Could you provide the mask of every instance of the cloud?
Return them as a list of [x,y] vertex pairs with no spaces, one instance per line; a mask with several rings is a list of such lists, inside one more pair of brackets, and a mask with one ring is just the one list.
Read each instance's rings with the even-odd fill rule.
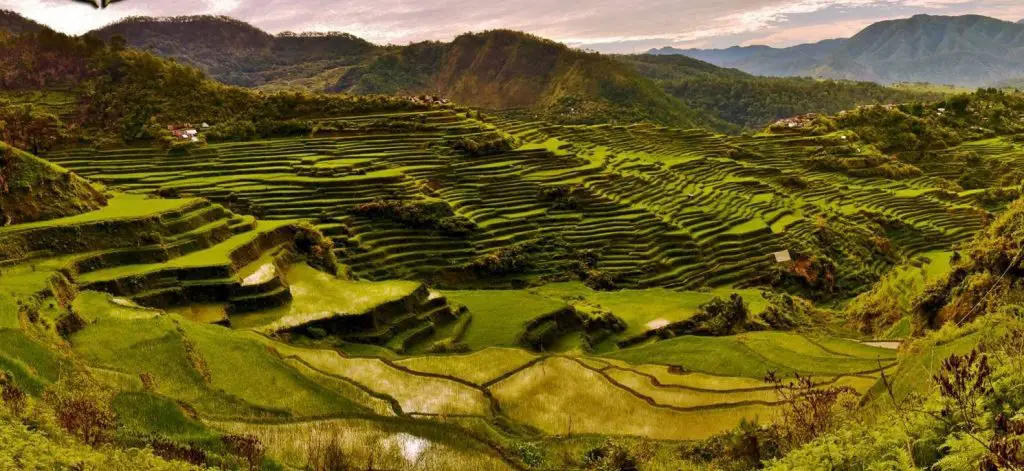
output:
[[345,31],[378,43],[402,43],[425,40],[447,40],[463,32],[497,28],[518,29],[579,46],[624,51],[643,45],[724,45],[755,42],[776,45],[852,35],[858,27],[882,19],[906,16],[918,12],[959,14],[973,11],[1008,18],[1024,13],[1020,0],[716,0],[636,0],[630,3],[619,0],[215,0],[181,0],[174,2],[135,0],[117,3],[102,11],[69,0],[0,0],[0,8],[12,9],[32,19],[74,35],[132,15],[169,16],[200,14],[228,15],[247,21],[272,33],[283,31]]

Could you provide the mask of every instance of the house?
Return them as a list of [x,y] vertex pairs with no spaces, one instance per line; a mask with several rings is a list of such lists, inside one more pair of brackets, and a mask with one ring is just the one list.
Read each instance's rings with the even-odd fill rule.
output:
[[190,124],[186,123],[182,125],[168,125],[168,130],[174,137],[185,140],[197,141],[198,130],[197,130]]
[[771,255],[773,255],[777,263],[783,263],[791,261],[792,259],[790,252],[787,250],[783,250],[781,251],[775,252]]

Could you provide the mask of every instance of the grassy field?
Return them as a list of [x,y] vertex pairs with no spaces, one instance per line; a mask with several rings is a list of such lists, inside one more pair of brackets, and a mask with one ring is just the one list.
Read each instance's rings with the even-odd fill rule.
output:
[[475,290],[473,291],[443,291],[446,297],[456,303],[466,306],[473,316],[462,342],[475,350],[495,346],[516,347],[516,339],[528,322],[540,316],[565,308],[564,302],[521,290]]
[[[894,351],[878,348],[849,346],[843,347],[845,341],[833,340],[833,349],[829,351],[799,335],[779,332],[755,332],[728,337],[706,337],[684,336],[607,354],[608,358],[623,360],[634,364],[655,363],[678,365],[690,371],[726,376],[736,376],[762,379],[770,370],[782,375],[801,374],[807,376],[840,375],[879,370],[879,363],[886,366],[895,360]],[[846,349],[845,353],[832,353],[841,348]]]
[[284,274],[289,283],[293,298],[291,303],[276,309],[269,309],[250,314],[232,316],[232,325],[238,328],[257,328],[263,331],[272,332],[330,317],[362,314],[374,307],[390,301],[398,300],[411,295],[421,284],[414,282],[398,281],[373,283],[341,280],[305,265],[294,265]]

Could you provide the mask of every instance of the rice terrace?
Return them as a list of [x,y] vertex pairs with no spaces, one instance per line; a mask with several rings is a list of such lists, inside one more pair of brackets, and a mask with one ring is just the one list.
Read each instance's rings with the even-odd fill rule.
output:
[[[1007,77],[1024,77],[1024,24],[977,16],[919,16],[872,25],[848,40],[810,44],[793,60],[791,48],[721,50],[660,48],[645,54],[597,53],[506,29],[464,34],[452,40],[381,46],[345,33],[269,33],[227,16],[125,17],[89,32],[57,32],[38,18],[2,9],[0,32],[0,469],[619,470],[1024,469],[1024,202],[1024,96]],[[1012,51],[986,61],[986,75],[942,76],[927,67],[951,44]],[[914,71],[864,52],[864,43],[896,50],[940,30],[949,39],[914,51]],[[793,69],[812,59],[826,61],[812,69]],[[770,62],[793,73],[765,73]],[[117,15],[114,2],[96,15]]]

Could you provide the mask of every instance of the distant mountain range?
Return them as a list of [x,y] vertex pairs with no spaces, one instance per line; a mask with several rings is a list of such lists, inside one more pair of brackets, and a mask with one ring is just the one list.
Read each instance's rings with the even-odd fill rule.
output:
[[[439,95],[463,105],[566,123],[629,122],[648,121],[676,127],[705,127],[728,132],[761,128],[774,120],[808,112],[832,113],[863,104],[941,99],[939,94],[890,88],[868,83],[761,77],[684,56],[618,56],[589,53],[519,31],[498,30],[460,35],[451,42],[425,42],[402,46],[379,46],[346,33],[271,35],[245,22],[221,16],[192,16],[168,18],[132,17],[89,33],[107,40],[119,35],[129,46],[195,66],[223,83],[269,90],[300,90],[371,94]],[[791,49],[807,61],[822,57],[842,42],[826,42]],[[27,32],[44,27],[11,13],[3,23],[12,32]],[[753,60],[773,51],[769,48],[732,48],[736,60]]]
[[911,18],[879,22],[871,25],[849,39],[836,39],[785,48],[761,46],[735,47],[724,49],[680,49],[670,48],[652,49],[649,54],[682,54],[724,67],[736,68],[756,75],[779,76],[796,76],[873,81],[883,83],[908,82],[927,82],[971,86],[984,86],[1024,75],[1024,21],[1016,23],[975,15],[949,17],[943,16],[917,15]]

